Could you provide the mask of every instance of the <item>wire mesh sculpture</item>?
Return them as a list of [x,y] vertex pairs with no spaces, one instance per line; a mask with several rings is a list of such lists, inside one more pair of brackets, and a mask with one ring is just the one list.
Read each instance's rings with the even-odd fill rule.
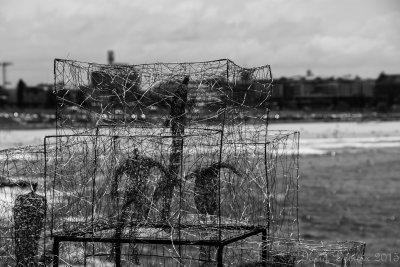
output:
[[[153,179],[153,192],[141,196],[142,200],[130,200],[121,205],[124,214],[120,219],[116,239],[122,237],[130,204],[137,201],[138,207],[136,217],[155,227],[170,228],[168,240],[175,240],[174,232],[178,228],[178,240],[189,240],[195,245],[201,241],[214,248],[200,257],[221,261],[223,247],[220,242],[243,235],[243,239],[256,234],[286,237],[298,235],[298,222],[296,214],[298,163],[298,134],[289,132],[267,135],[267,100],[271,93],[272,78],[269,66],[245,69],[228,60],[188,63],[164,63],[133,65],[104,65],[57,59],[55,63],[55,80],[57,99],[57,134],[61,139],[54,141],[60,154],[81,154],[63,150],[70,147],[61,140],[63,135],[88,135],[91,140],[108,137],[141,140],[140,136],[169,135],[168,149],[154,149],[162,152],[163,161],[145,154],[141,144],[136,144],[129,153],[133,156],[120,163],[116,176],[127,175],[136,178],[135,186],[128,186],[127,192],[147,191],[146,182],[140,178],[145,176],[149,179],[151,170],[159,173]],[[191,143],[194,135],[186,132],[197,128],[211,128],[220,134],[211,144],[203,145],[198,151],[209,151],[211,146],[217,153],[205,161],[203,152],[193,151],[193,159],[187,161],[187,143]],[[177,224],[171,217],[174,212],[174,202],[182,203],[176,212],[181,221]],[[190,171],[186,165],[192,162],[203,162]],[[191,214],[190,224],[185,221],[184,213]],[[158,207],[140,208],[150,202]],[[149,223],[149,215],[156,213],[156,219]],[[104,151],[99,153],[88,150],[91,154],[104,155]],[[109,149],[113,155],[120,154],[114,149]],[[116,243],[116,257],[121,252]],[[198,236],[190,227],[198,229]],[[112,144],[102,140],[99,144]],[[176,255],[182,255],[179,247]],[[84,162],[92,162],[87,159],[80,159]],[[182,227],[188,230],[181,231]]]
[[[287,131],[268,131],[268,99],[271,93],[272,76],[269,65],[256,68],[243,68],[228,60],[188,63],[164,63],[133,65],[104,65],[57,59],[54,63],[55,89],[57,96],[57,135],[45,137],[44,146],[0,151],[1,176],[0,189],[6,191],[17,205],[0,205],[5,214],[2,220],[10,222],[3,228],[0,249],[2,264],[15,265],[14,252],[18,266],[35,266],[40,263],[45,266],[71,265],[76,266],[122,266],[155,266],[307,266],[318,263],[339,266],[361,263],[366,244],[354,242],[316,244],[299,240],[298,213],[298,133]],[[26,227],[27,217],[37,218],[30,234]],[[11,187],[19,188],[17,193],[6,190]],[[16,241],[15,245],[7,245],[7,239]],[[28,235],[31,241],[30,246],[25,242]],[[52,254],[47,252],[52,244]]]
[[[129,66],[110,66],[61,60],[55,60],[56,93],[58,97],[57,114],[57,136],[46,138],[36,165],[46,174],[35,182],[23,180],[3,180],[2,186],[38,186],[49,203],[47,229],[54,240],[55,266],[61,261],[66,264],[106,266],[113,258],[118,266],[121,262],[146,265],[161,264],[165,266],[204,266],[212,264],[242,265],[251,264],[256,259],[259,264],[299,264],[298,246],[289,246],[286,238],[298,237],[297,201],[298,153],[298,132],[267,132],[267,100],[270,93],[271,76],[269,66],[245,70],[228,60],[177,64],[153,64]],[[10,178],[9,165],[13,157],[7,156],[2,169]],[[17,164],[19,170],[35,165],[29,159],[28,164]],[[38,171],[32,169],[23,175],[27,177]],[[46,249],[46,236],[43,236],[43,253]],[[24,157],[30,153],[16,151]],[[19,209],[13,213],[17,218]],[[281,247],[283,240],[288,244]]]
[[44,223],[46,208],[44,196],[44,165],[45,167],[43,146],[28,146],[16,148],[0,150],[0,192],[1,196],[0,201],[1,226],[0,231],[0,266],[37,266],[39,258],[42,257],[43,249],[46,245]]
[[44,231],[46,211],[46,197],[36,194],[36,185],[30,193],[18,196],[15,202],[14,211],[14,221],[15,245],[16,267],[22,267],[31,266],[33,267],[38,266],[39,262],[38,251],[39,253],[39,241]]
[[[127,182],[125,186],[122,209],[116,228],[115,238],[119,240],[122,236],[122,232],[128,220],[129,215],[134,217],[133,219],[143,221],[147,219],[150,205],[150,196],[143,197],[143,192],[148,192],[148,179],[152,168],[157,168],[162,171],[163,177],[169,177],[169,174],[161,163],[149,157],[144,157],[139,155],[138,149],[133,150],[133,156],[127,159],[121,164],[117,166],[112,186],[111,187],[111,194],[112,198],[116,198],[118,194],[118,186],[120,177],[125,173],[127,176]],[[118,257],[117,261],[119,260],[121,252],[120,244],[116,243],[115,248],[116,252],[115,252]],[[159,191],[160,185],[154,191],[154,195],[158,195],[157,191]],[[136,258],[134,263],[139,264],[138,258]],[[164,210],[162,213],[162,218],[165,219]]]
[[[226,59],[205,62],[183,63],[162,63],[131,65],[106,65],[66,60],[56,59],[54,63],[55,80],[57,99],[57,124],[58,134],[77,132],[94,128],[99,125],[134,127],[140,125],[163,126],[168,125],[170,119],[169,113],[173,116],[175,111],[174,104],[177,99],[187,98],[185,105],[186,127],[209,127],[215,124],[220,130],[224,124],[224,132],[230,130],[228,126],[253,127],[258,126],[265,130],[265,121],[267,101],[271,93],[272,76],[269,65],[253,68],[243,68]],[[184,83],[187,90],[187,95],[179,90]]]
[[[135,65],[105,65],[57,59],[54,63],[57,126],[56,135],[45,138],[43,147],[0,151],[2,171],[0,189],[12,186],[19,188],[25,187],[33,192],[22,195],[12,194],[17,201],[14,209],[1,205],[8,212],[9,228],[3,226],[0,250],[1,255],[7,255],[3,264],[14,265],[13,251],[21,252],[20,233],[29,234],[21,221],[36,210],[35,228],[30,236],[33,242],[23,258],[17,256],[17,262],[26,261],[20,266],[36,266],[41,261],[42,266],[156,266],[308,266],[315,263],[322,264],[321,255],[328,255],[330,266],[344,266],[361,263],[366,244],[354,242],[316,244],[299,240],[298,209],[299,133],[288,131],[268,131],[268,100],[271,93],[272,76],[269,65],[255,68],[243,68],[228,60],[188,63],[162,63]],[[5,246],[3,235],[13,240],[11,227],[15,227],[16,246]],[[35,207],[24,212],[26,199]],[[304,252],[314,255],[304,260]],[[335,255],[341,262],[332,260]],[[47,253],[52,244],[52,253]]]
[[[217,253],[218,242],[246,235],[260,233],[268,222],[268,215],[278,226],[270,235],[290,233],[295,229],[296,222],[295,208],[287,206],[297,191],[295,183],[288,188],[278,181],[283,176],[271,179],[275,185],[275,192],[270,193],[277,198],[271,198],[271,211],[266,204],[266,170],[271,177],[277,173],[291,179],[295,178],[295,163],[286,162],[289,140],[293,155],[297,154],[296,136],[288,131],[285,139],[282,132],[270,137],[269,152],[274,151],[273,155],[267,156],[269,169],[265,169],[264,153],[265,149],[264,145],[253,145],[249,151],[248,146],[252,143],[232,144],[226,148],[230,153],[224,153],[220,161],[220,145],[221,137],[219,132],[203,133],[199,130],[186,129],[178,187],[174,189],[171,205],[171,214],[163,219],[162,202],[156,192],[162,183],[162,177],[168,176],[169,155],[172,138],[167,129],[163,137],[159,132],[156,136],[145,135],[127,136],[75,135],[52,137],[46,138],[46,147],[58,143],[57,154],[57,166],[54,173],[47,176],[50,196],[58,198],[52,200],[50,206],[53,235],[94,237],[104,241],[107,237],[114,241],[125,238],[129,240],[140,239],[175,242],[175,259],[180,255],[179,249],[191,256],[190,261],[199,263],[200,255],[196,256],[206,245],[215,248],[209,253]],[[199,180],[200,175],[214,178],[217,170],[219,176],[215,187],[203,187]],[[145,249],[136,243],[136,255],[142,255]],[[192,244],[199,249],[187,248],[188,244]],[[122,247],[122,254],[130,249]],[[216,254],[208,257],[215,261]],[[211,205],[201,205],[208,200]],[[210,199],[210,194],[218,200]],[[130,199],[132,192],[136,196]],[[205,244],[199,245],[205,239]]]
[[[81,155],[76,166],[85,163],[73,177],[87,177],[78,185],[93,184],[91,192],[80,193],[90,205],[86,208],[86,218],[92,216],[92,220],[83,222],[73,216],[81,212],[73,209],[52,213],[52,231],[63,235],[54,235],[56,243],[84,241],[78,237],[91,236],[91,241],[115,243],[115,256],[127,261],[148,265],[161,255],[165,266],[179,265],[198,266],[215,262],[236,265],[251,263],[256,259],[264,264],[299,264],[299,257],[291,246],[279,246],[279,254],[272,250],[284,241],[288,243],[299,238],[297,201],[298,197],[298,132],[268,132],[268,98],[271,93],[272,78],[269,66],[248,69],[238,66],[230,60],[188,63],[162,63],[135,65],[104,65],[57,59],[54,64],[57,99],[57,139],[53,142],[61,157]],[[68,177],[69,165],[74,161],[69,157],[61,160],[57,155],[57,163],[54,172],[53,189],[61,185],[64,193],[75,188],[59,184],[57,177]],[[119,214],[112,216],[99,204],[98,196],[113,204],[113,211],[118,210]],[[94,190],[100,177],[116,177],[113,184]],[[92,243],[92,252],[84,251],[94,259],[105,245]],[[221,135],[200,133],[197,129],[210,128]],[[195,151],[188,150],[194,139],[198,140]],[[121,182],[133,183],[120,192]],[[51,203],[62,203],[67,193]],[[208,136],[212,142],[204,145],[203,136]],[[91,206],[98,212],[87,213]],[[148,254],[150,250],[155,251],[153,256]],[[126,253],[130,250],[131,260]],[[165,138],[161,143],[157,138]],[[132,247],[126,249],[125,243]],[[87,246],[87,239],[82,245]]]

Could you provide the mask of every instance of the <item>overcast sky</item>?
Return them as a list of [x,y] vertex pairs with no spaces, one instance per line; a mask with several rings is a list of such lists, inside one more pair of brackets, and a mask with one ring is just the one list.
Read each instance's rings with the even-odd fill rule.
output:
[[270,64],[274,77],[304,75],[307,69],[311,69],[317,76],[340,76],[349,74],[375,78],[382,71],[389,73],[400,73],[400,0],[394,0],[198,0],[0,0],[0,61],[14,62],[7,70],[7,76],[13,87],[21,77],[31,86],[41,82],[53,82],[53,58],[63,58],[102,63],[106,63],[108,50],[114,50],[117,62],[133,64],[159,62],[199,61],[228,58],[243,66],[249,67]]

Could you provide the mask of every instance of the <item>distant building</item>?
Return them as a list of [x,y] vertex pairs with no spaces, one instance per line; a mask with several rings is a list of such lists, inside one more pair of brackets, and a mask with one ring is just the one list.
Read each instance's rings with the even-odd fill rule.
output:
[[327,109],[347,109],[368,107],[372,105],[374,96],[375,80],[348,76],[336,78],[332,77],[323,78],[314,76],[310,70],[306,76],[297,76],[286,78],[275,79],[274,84],[274,91],[272,95],[273,103],[278,105],[279,108],[300,109],[306,108]]
[[41,87],[36,86],[32,87],[27,87],[23,95],[23,102],[24,106],[35,107],[42,106],[46,103],[46,99],[47,95],[45,90]]
[[0,107],[6,104],[7,103],[9,98],[9,94],[7,90],[0,86]]
[[362,81],[361,79],[362,88],[362,92],[363,96],[370,98],[372,98],[374,97],[375,79],[363,79]]
[[[48,94],[49,90],[52,90],[53,86],[48,84],[38,84],[40,85],[32,86],[27,86],[23,91],[22,101],[21,105],[24,107],[44,107],[46,104],[48,100]],[[15,89],[11,89],[13,90],[7,90],[8,94],[7,104],[13,106],[17,105],[18,99],[17,94],[17,90]]]
[[400,104],[400,74],[393,75],[389,75],[384,73],[381,73],[377,79],[376,82],[374,90],[375,95],[378,102],[384,102],[389,106],[391,106],[395,104]]

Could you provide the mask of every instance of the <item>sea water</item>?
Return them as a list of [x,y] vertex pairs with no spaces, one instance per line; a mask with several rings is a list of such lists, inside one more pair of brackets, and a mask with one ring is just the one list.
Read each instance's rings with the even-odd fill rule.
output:
[[[350,148],[354,150],[383,148],[400,147],[400,121],[381,122],[379,121],[373,121],[369,122],[325,122],[279,123],[274,122],[269,124],[268,130],[292,130],[300,132],[300,154],[312,155],[327,154]],[[14,130],[0,130],[0,131],[0,149],[4,149],[30,145],[41,145],[45,136],[56,135],[55,129]]]

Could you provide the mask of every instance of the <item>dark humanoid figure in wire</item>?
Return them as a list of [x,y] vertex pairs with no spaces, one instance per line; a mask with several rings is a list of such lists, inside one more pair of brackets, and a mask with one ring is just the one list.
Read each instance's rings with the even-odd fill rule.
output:
[[[128,222],[131,223],[133,228],[135,228],[137,223],[146,221],[149,211],[151,203],[151,196],[149,196],[149,177],[153,168],[157,168],[166,175],[166,169],[158,162],[151,158],[139,155],[138,151],[136,148],[133,156],[127,159],[117,167],[115,173],[111,188],[111,195],[113,199],[118,199],[118,188],[121,178],[125,173],[126,177],[126,182],[122,198],[123,200],[121,212],[117,220],[115,239],[121,239],[124,228],[127,226]],[[115,253],[117,256],[121,254],[121,249],[120,244],[115,244]],[[129,237],[134,238],[135,233],[135,229],[131,229]],[[139,264],[137,256],[134,258],[135,264]]]

